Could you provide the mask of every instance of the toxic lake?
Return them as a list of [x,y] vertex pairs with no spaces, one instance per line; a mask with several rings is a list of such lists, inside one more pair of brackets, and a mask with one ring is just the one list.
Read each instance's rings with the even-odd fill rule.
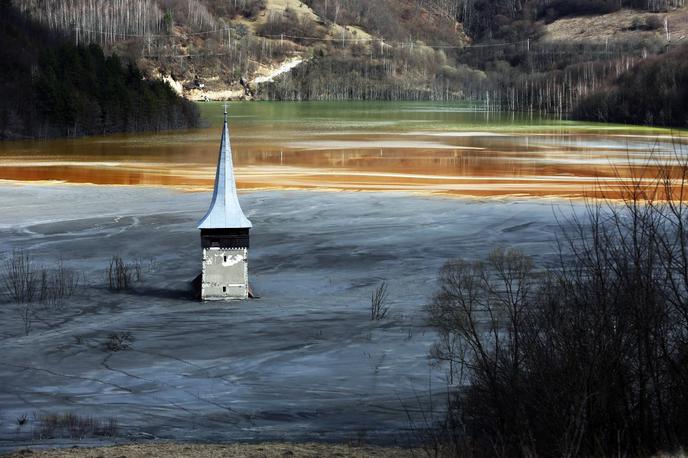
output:
[[[483,112],[466,105],[429,102],[305,102],[301,103],[247,102],[230,104],[230,118],[233,152],[239,187],[243,189],[290,189],[396,191],[472,196],[549,196],[578,197],[594,194],[596,189],[615,186],[618,176],[627,177],[631,166],[652,166],[658,161],[672,161],[688,141],[686,131],[567,121],[525,114]],[[0,179],[23,181],[61,181],[71,183],[165,186],[195,190],[206,190],[212,187],[222,113],[222,103],[205,103],[200,105],[207,127],[193,130],[145,134],[125,134],[100,137],[0,143]]]
[[[258,102],[229,105],[233,150],[243,211],[253,224],[248,259],[249,282],[256,299],[213,303],[196,300],[190,282],[201,272],[202,254],[198,224],[210,204],[224,109],[219,102],[200,105],[208,126],[198,130],[43,141],[0,142],[0,453],[27,447],[65,447],[151,441],[212,442],[330,442],[412,446],[419,444],[418,430],[442,420],[448,389],[455,387],[443,365],[429,357],[439,338],[428,322],[427,306],[438,292],[438,271],[451,259],[485,260],[495,248],[516,248],[531,258],[538,269],[554,266],[561,257],[554,237],[571,226],[570,216],[585,216],[586,206],[579,199],[613,187],[635,167],[680,160],[688,134],[660,129],[581,123],[520,115],[487,113],[456,105],[433,103],[289,103]],[[71,296],[59,303],[35,304],[33,316],[3,292],[2,274],[17,253],[30,255],[36,267],[67,269],[78,281]],[[74,436],[51,427],[48,419],[67,415],[116,424],[106,435]],[[115,291],[108,285],[108,270],[116,256],[137,267],[141,276],[131,288]],[[382,284],[389,288],[389,315],[380,320],[371,320],[371,294]],[[121,337],[126,345],[111,345]]]

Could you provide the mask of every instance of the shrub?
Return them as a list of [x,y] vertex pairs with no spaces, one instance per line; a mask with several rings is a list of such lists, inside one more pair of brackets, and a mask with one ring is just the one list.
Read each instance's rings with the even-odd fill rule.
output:
[[101,420],[91,416],[83,416],[69,412],[61,414],[48,413],[37,417],[36,421],[39,425],[39,434],[40,438],[45,439],[60,437],[68,437],[72,439],[81,439],[91,436],[99,436],[112,437],[117,435],[119,429],[117,419],[113,417]]
[[535,271],[532,260],[516,250],[495,250],[485,262],[449,261],[440,272],[440,289],[428,309],[431,324],[437,327],[440,337],[431,354],[436,361],[447,363],[455,385],[464,388],[454,390],[445,423],[447,443],[468,445],[477,456],[568,456],[651,455],[660,451],[676,451],[688,445],[688,401],[684,387],[688,378],[688,250],[688,227],[684,224],[688,206],[683,189],[688,179],[688,162],[684,159],[678,167],[660,167],[656,179],[648,181],[648,170],[640,171],[623,189],[623,201],[589,203],[586,214],[563,225],[558,264],[547,270]]
[[131,347],[131,343],[135,340],[130,332],[114,332],[109,334],[108,338],[105,344],[105,348],[107,351],[116,352],[127,350]]
[[27,414],[22,414],[21,416],[17,417],[16,421],[18,426],[23,426],[27,423],[28,419],[28,418]]
[[21,250],[14,250],[9,259],[5,261],[2,273],[2,279],[6,291],[10,299],[14,302],[19,304],[32,302],[37,291],[37,276],[29,253]]
[[639,30],[650,31],[659,29],[663,27],[663,22],[658,16],[652,15],[653,16],[648,16],[643,19],[642,17],[634,16],[628,29],[631,30]]
[[73,270],[65,268],[63,260],[59,259],[54,268],[50,269],[42,267],[39,274],[38,301],[41,303],[57,307],[63,304],[64,299],[74,295],[80,285],[81,275]]
[[664,24],[660,17],[659,17],[655,15],[651,15],[653,16],[648,16],[645,20],[645,26],[646,30],[655,30],[660,29],[664,27]]
[[107,288],[113,291],[118,291],[127,290],[131,288],[135,282],[140,282],[143,278],[141,263],[138,259],[131,262],[126,262],[119,256],[116,255],[111,258],[108,266],[106,270],[106,284]]
[[127,264],[118,256],[113,256],[110,261],[106,274],[107,280],[107,287],[111,290],[120,290],[127,289],[132,281],[131,273]]
[[0,272],[0,278],[9,299],[17,305],[24,327],[24,332],[27,336],[31,329],[35,314],[34,303],[40,303],[56,307],[61,305],[64,299],[73,295],[79,287],[80,281],[80,275],[76,272],[65,267],[63,260],[59,259],[54,267],[36,266],[29,253],[21,250],[15,250],[5,262],[3,268]]
[[231,1],[225,0],[208,0],[209,8],[218,16],[227,16],[233,18],[237,16],[242,16],[249,19],[254,18],[266,8],[266,0],[235,0]]
[[390,308],[386,305],[387,299],[387,286],[385,282],[382,282],[373,292],[371,295],[371,320],[375,321],[378,320],[383,320],[388,314]]

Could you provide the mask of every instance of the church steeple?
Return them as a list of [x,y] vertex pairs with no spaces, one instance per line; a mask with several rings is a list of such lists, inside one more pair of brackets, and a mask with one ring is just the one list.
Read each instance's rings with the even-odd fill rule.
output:
[[245,299],[249,297],[248,268],[249,229],[253,226],[241,209],[237,195],[233,166],[227,116],[227,109],[225,105],[223,132],[221,140],[214,191],[209,209],[197,226],[201,231],[202,262],[201,287],[201,299],[206,300],[218,300]]
[[233,165],[232,155],[227,116],[227,106],[225,105],[223,130],[222,134],[213,195],[209,209],[198,225],[198,229],[243,228],[251,228],[252,224],[244,214],[240,206],[237,194]]

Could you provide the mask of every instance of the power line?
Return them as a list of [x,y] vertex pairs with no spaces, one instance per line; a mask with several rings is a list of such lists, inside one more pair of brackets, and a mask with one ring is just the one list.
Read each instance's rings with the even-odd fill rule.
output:
[[[527,43],[528,40],[522,40],[514,42],[491,43],[470,45],[427,44],[420,42],[387,40],[378,37],[362,38],[356,38],[344,37],[340,38],[332,37],[323,37],[303,36],[284,34],[278,35],[255,35],[259,37],[276,40],[279,39],[302,40],[329,42],[378,43],[385,45],[410,46],[421,46],[436,49],[460,49],[483,48],[507,46],[522,44]],[[169,34],[136,34],[113,32],[76,27],[72,30],[76,32],[83,32],[111,37],[136,38],[169,38],[173,36]],[[227,27],[203,31],[186,33],[185,35],[190,36],[206,35],[221,32],[231,32],[231,28]]]
[[[80,27],[76,27],[72,29],[76,32],[81,31],[86,32],[92,34],[97,34],[101,35],[117,37],[140,38],[151,38],[149,37],[168,38],[173,36],[169,34],[133,34],[114,32],[105,31],[99,30],[88,29]],[[192,36],[209,34],[231,30],[228,28],[220,28],[205,31],[195,32],[190,32],[185,35],[194,35]]]
[[[256,35],[257,38],[280,40],[286,39],[295,40],[342,43],[378,43],[382,46],[412,47],[416,46],[434,49],[457,49],[461,50],[515,46],[519,45],[534,46],[529,39],[510,42],[490,43],[458,45],[438,44],[427,44],[420,42],[391,40],[387,41],[383,38],[376,37],[362,38],[340,37],[342,38],[330,37],[320,37],[281,34],[277,35]],[[73,29],[76,32],[80,31],[112,37],[137,38],[170,38],[174,36],[167,34],[136,34],[118,33],[77,27]],[[216,33],[231,33],[231,27],[224,27],[203,31],[186,33],[187,36],[193,36],[206,35]],[[589,44],[581,42],[566,42],[562,43],[556,43],[556,46],[568,45],[571,46],[583,46]],[[181,55],[173,57],[182,57],[188,55]],[[227,55],[225,54],[213,54],[211,55]]]

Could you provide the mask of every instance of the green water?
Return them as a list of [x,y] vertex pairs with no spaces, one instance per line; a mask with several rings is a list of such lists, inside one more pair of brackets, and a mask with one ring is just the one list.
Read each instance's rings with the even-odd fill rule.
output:
[[[585,189],[600,179],[612,179],[619,171],[659,161],[674,162],[687,151],[688,132],[657,128],[578,122],[520,113],[491,113],[477,110],[469,104],[422,102],[235,102],[228,105],[234,161],[240,188],[274,188],[364,190],[390,190],[483,196],[516,195],[555,195],[578,196],[586,193]],[[80,183],[144,185],[156,185],[206,189],[212,185],[224,108],[222,102],[199,103],[206,127],[192,130],[43,141],[0,142],[0,179],[27,181],[46,180]]]
[[[491,131],[510,132],[522,131],[533,132],[559,131],[566,132],[584,131],[589,132],[617,132],[651,134],[681,133],[688,136],[688,131],[664,128],[573,121],[529,113],[497,112],[486,112],[469,103],[445,102],[232,102],[227,105],[233,123],[241,126],[257,122],[266,122],[275,126],[296,124],[308,131],[324,131],[350,128],[366,131],[384,130],[401,131],[412,129],[435,131],[450,130],[487,129]],[[203,118],[215,126],[221,124],[224,103],[220,102],[198,103]]]

